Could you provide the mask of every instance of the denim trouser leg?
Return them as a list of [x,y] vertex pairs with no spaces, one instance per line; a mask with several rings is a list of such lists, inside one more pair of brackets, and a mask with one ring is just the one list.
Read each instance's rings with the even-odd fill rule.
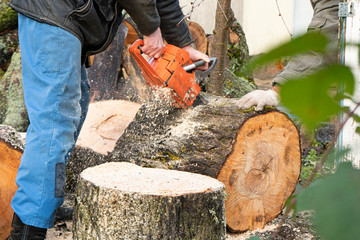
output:
[[85,118],[89,100],[89,91],[85,71],[81,66],[81,43],[76,37],[61,28],[37,22],[19,14],[19,38],[20,42],[23,77],[24,98],[29,117],[30,123],[27,131],[25,148],[16,179],[18,189],[12,201],[12,206],[15,212],[25,224],[42,228],[52,228],[56,209],[62,204],[64,194],[63,189],[65,178],[65,168],[68,155],[71,151],[80,128],[82,124],[79,120]]

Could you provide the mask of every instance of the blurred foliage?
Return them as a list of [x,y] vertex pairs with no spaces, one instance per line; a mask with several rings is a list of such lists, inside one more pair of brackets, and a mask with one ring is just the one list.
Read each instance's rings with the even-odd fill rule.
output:
[[[358,239],[360,235],[360,170],[354,169],[351,163],[340,163],[333,174],[333,167],[340,154],[344,155],[347,150],[339,149],[333,150],[334,142],[332,141],[328,148],[322,156],[317,155],[316,151],[312,150],[304,160],[302,176],[305,180],[315,170],[315,175],[310,185],[306,184],[292,198],[288,207],[293,207],[296,213],[305,210],[314,211],[314,227],[321,236],[321,239],[330,240],[340,239],[347,240]],[[280,93],[281,102],[290,113],[298,117],[302,124],[311,132],[322,122],[340,114],[346,115],[344,119],[353,115],[353,122],[360,123],[360,117],[348,108],[341,106],[340,101],[347,99],[359,104],[353,99],[355,80],[350,68],[342,65],[331,65],[315,71],[311,74],[300,79],[292,79],[282,85]],[[310,32],[278,47],[266,54],[260,56],[251,63],[252,68],[281,58],[285,56],[293,56],[297,54],[304,54],[310,51],[314,51],[325,54],[328,42],[326,37],[317,32]],[[322,174],[321,170],[325,170],[326,174]]]
[[13,29],[17,27],[17,14],[10,6],[10,0],[3,0],[1,1],[0,2],[0,34],[5,31]]

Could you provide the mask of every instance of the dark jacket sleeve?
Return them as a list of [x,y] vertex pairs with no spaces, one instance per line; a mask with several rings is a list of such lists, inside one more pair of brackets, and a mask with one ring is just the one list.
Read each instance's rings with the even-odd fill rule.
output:
[[160,26],[163,36],[168,43],[181,47],[187,46],[193,42],[188,26],[184,20],[184,16],[182,11],[179,5],[179,0],[157,0],[156,3],[159,15],[160,15],[161,22]]
[[156,0],[118,0],[120,4],[132,18],[136,24],[141,34],[145,35],[149,35],[155,31],[160,25],[160,18],[158,12],[156,8]]

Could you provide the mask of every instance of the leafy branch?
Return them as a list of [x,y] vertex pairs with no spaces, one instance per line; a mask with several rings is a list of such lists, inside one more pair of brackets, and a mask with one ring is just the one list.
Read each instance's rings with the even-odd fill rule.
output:
[[[336,64],[323,67],[303,77],[290,80],[282,85],[280,93],[280,98],[283,105],[292,115],[296,116],[309,131],[313,131],[321,122],[327,121],[341,113],[347,113],[343,121],[337,123],[337,130],[327,149],[300,191],[289,200],[283,217],[272,238],[276,237],[290,212],[294,209],[294,214],[306,210],[312,210],[314,214],[313,224],[316,230],[322,239],[332,240],[343,239],[357,239],[360,234],[359,223],[360,209],[359,205],[360,199],[360,169],[354,169],[351,163],[345,162],[338,164],[334,174],[315,180],[315,176],[323,168],[325,161],[329,160],[341,131],[350,119],[359,124],[360,118],[355,112],[359,109],[360,103],[353,100],[355,85],[355,79],[350,67]],[[254,60],[252,64],[253,68],[259,65],[287,56],[294,56],[300,54],[305,57],[309,51],[320,55],[325,55],[328,43],[327,38],[318,33],[314,32],[304,35],[278,47]],[[341,107],[340,102],[345,99],[351,99],[356,106],[351,110],[346,107]],[[342,155],[346,151],[338,148],[337,154]],[[360,133],[360,127],[355,131]]]

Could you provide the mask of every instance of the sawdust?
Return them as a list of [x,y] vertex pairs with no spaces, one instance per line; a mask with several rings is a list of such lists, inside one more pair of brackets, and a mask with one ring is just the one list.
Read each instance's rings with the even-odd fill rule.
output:
[[190,193],[200,193],[210,191],[217,191],[224,187],[224,184],[213,178],[203,175],[180,171],[154,168],[144,168],[131,163],[123,162],[112,162],[99,165],[99,166],[88,168],[81,173],[82,178],[98,186],[114,189],[120,191],[131,193],[136,193],[167,196],[178,196]]

